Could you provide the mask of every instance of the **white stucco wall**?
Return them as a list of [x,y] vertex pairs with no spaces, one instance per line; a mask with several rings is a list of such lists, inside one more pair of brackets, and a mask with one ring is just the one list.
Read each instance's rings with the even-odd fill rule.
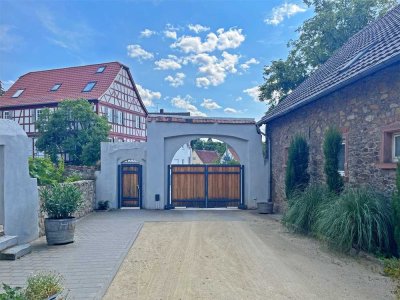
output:
[[[182,145],[198,138],[211,137],[225,142],[234,148],[238,155],[241,163],[245,168],[245,180],[244,184],[245,192],[245,204],[250,208],[256,208],[256,201],[266,201],[269,197],[269,175],[267,161],[263,158],[261,137],[257,132],[254,124],[248,124],[190,123],[160,122],[154,121],[148,122],[148,141],[144,143],[102,143],[101,170],[97,175],[97,193],[98,201],[110,200],[112,207],[117,207],[118,199],[117,165],[126,159],[134,159],[143,165],[143,208],[156,209],[163,208],[167,201],[168,188],[167,183],[168,167],[176,153]],[[155,194],[160,194],[161,205],[155,201]]]
[[28,161],[30,141],[21,127],[15,122],[10,120],[0,119],[0,182],[1,192],[0,200],[2,203],[0,206],[0,213],[3,217],[4,229],[5,234],[18,236],[18,242],[23,243],[31,241],[38,237],[38,213],[39,207],[37,183],[35,179],[31,178],[29,175]]
[[171,162],[171,164],[191,164],[192,162],[191,163],[192,150],[190,146],[190,143],[185,143],[187,144],[182,145],[175,154]]

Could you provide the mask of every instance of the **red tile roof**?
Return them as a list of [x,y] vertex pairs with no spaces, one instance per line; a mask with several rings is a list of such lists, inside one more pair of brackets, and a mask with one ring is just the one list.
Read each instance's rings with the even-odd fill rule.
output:
[[[108,89],[120,70],[124,66],[118,62],[105,63],[49,70],[30,72],[20,77],[0,99],[0,107],[4,107],[39,104],[56,103],[66,99],[85,99],[92,100],[97,99]],[[82,92],[86,85],[92,81],[97,83],[90,92]],[[11,98],[18,89],[24,89],[23,93],[18,98]],[[61,86],[55,93],[49,90],[56,84],[61,84]],[[101,73],[96,73],[97,69],[102,66],[106,66],[105,70]]]
[[216,151],[208,150],[195,150],[195,151],[201,160],[204,164],[211,164],[216,162],[219,158],[219,156],[217,152]]

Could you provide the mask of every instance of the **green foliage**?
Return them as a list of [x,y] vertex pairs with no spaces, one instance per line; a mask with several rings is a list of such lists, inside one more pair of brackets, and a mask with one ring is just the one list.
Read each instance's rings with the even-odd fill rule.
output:
[[324,169],[326,176],[327,184],[330,190],[337,193],[341,192],[343,188],[343,180],[341,176],[338,171],[339,155],[342,143],[342,136],[338,129],[332,127],[328,129],[326,133],[324,142],[323,149],[325,160],[325,164]]
[[27,282],[27,286],[25,290],[25,295],[28,300],[41,300],[46,299],[51,296],[61,293],[64,289],[62,282],[63,280],[61,276],[57,274],[49,273],[39,273],[28,278]]
[[288,46],[291,49],[287,58],[272,61],[270,65],[264,67],[264,84],[260,86],[260,99],[268,102],[272,107],[283,99],[321,65],[353,35],[378,17],[386,12],[397,4],[396,0],[337,0],[333,1],[319,0],[303,0],[308,7],[313,7],[315,12],[311,18],[307,20],[296,30],[299,35],[296,40],[289,41]]
[[37,178],[39,185],[46,185],[58,183],[63,181],[64,164],[62,160],[58,161],[58,166],[54,164],[48,157],[44,158],[33,158],[29,157],[29,172],[31,177]]
[[385,275],[392,277],[396,282],[397,280],[397,287],[395,291],[395,296],[396,294],[397,299],[400,299],[400,260],[398,259],[393,258],[391,259],[385,259],[384,262],[384,271]]
[[4,292],[2,293],[0,293],[0,300],[27,300],[21,287],[10,287],[10,286],[3,283],[2,285],[3,287]]
[[66,178],[65,178],[64,182],[66,183],[70,183],[82,180],[82,176],[79,174],[75,172],[73,173]]
[[397,254],[400,258],[400,161],[397,165],[396,178],[396,190],[394,194],[392,202],[393,214],[394,237],[395,242],[397,246]]
[[285,185],[286,197],[289,199],[296,190],[303,191],[308,185],[310,177],[307,171],[308,167],[309,159],[309,147],[304,137],[297,135],[292,139],[290,146],[288,150],[288,158],[285,179]]
[[327,187],[319,185],[311,185],[306,188],[304,192],[296,192],[288,201],[289,206],[288,209],[284,215],[282,221],[285,226],[295,232],[307,234],[313,232],[317,219],[320,210],[323,205],[334,200],[334,195],[329,191]]
[[49,218],[56,219],[62,219],[72,217],[74,212],[78,210],[82,204],[82,194],[78,188],[70,184],[56,184],[52,186],[47,186],[42,189],[40,193],[42,200],[43,200],[41,210],[46,212]]
[[94,165],[100,158],[100,143],[107,140],[110,126],[105,118],[99,116],[93,112],[91,104],[86,100],[82,99],[80,100],[65,100],[58,105],[58,109],[52,112],[47,109],[43,110],[36,124],[39,133],[39,137],[35,145],[39,151],[43,151],[48,154],[53,162],[57,162],[59,154],[63,155],[69,153],[70,162],[76,165]]
[[195,139],[197,140],[192,140],[190,143],[192,149],[195,150],[206,150],[217,151],[219,155],[220,156],[221,156],[225,153],[227,146],[225,143],[217,141],[212,141],[212,139],[207,139],[209,140],[205,141],[202,139]]
[[367,188],[349,188],[342,193],[335,201],[328,203],[319,213],[316,227],[319,236],[327,241],[332,247],[345,252],[349,252],[352,248],[369,252],[382,253],[390,253],[390,236],[392,228],[392,214],[390,201],[380,194]]

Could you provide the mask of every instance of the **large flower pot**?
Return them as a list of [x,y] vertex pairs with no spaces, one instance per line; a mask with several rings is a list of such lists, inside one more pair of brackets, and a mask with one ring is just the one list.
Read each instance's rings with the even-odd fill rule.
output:
[[45,231],[47,243],[49,245],[55,245],[71,243],[74,241],[74,236],[76,220],[75,218],[57,219],[53,219],[45,218]]

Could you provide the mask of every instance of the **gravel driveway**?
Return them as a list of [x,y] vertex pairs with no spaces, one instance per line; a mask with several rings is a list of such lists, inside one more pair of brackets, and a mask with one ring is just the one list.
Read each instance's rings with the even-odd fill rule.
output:
[[[212,219],[203,220],[197,216],[195,220],[152,222],[145,222],[140,234],[124,261],[103,299],[375,299],[395,299],[391,292],[394,286],[391,280],[381,275],[381,267],[364,259],[356,259],[332,253],[312,239],[290,234],[273,218],[256,214],[252,212],[237,212],[238,219],[221,217],[222,222],[214,215]],[[233,215],[229,212],[220,211],[222,217],[224,213]]]

